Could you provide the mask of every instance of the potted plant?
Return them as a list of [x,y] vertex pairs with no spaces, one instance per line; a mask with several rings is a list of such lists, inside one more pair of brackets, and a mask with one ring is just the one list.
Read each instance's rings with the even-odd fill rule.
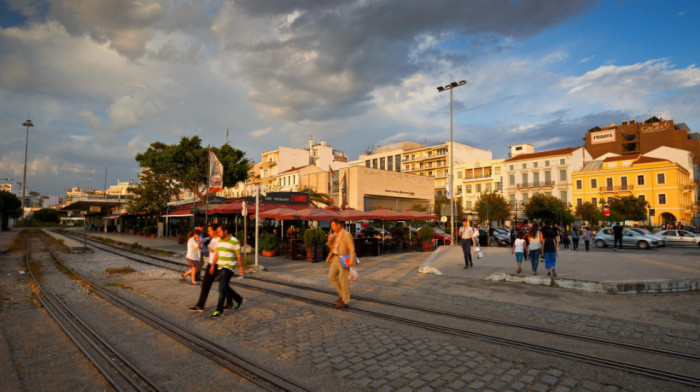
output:
[[418,236],[422,244],[422,249],[425,251],[429,251],[433,250],[433,239],[435,234],[433,228],[430,226],[422,226],[418,232]]
[[305,231],[303,236],[304,244],[307,250],[307,260],[314,262],[320,261],[323,257],[323,246],[326,240],[326,235],[324,231],[320,228],[316,227],[317,228],[310,228]]
[[155,226],[145,226],[143,230],[144,234],[149,237],[154,238],[156,237],[157,229]]
[[261,235],[259,239],[259,246],[262,252],[262,256],[269,257],[275,256],[276,250],[277,252],[279,246],[277,237],[274,234],[268,233]]

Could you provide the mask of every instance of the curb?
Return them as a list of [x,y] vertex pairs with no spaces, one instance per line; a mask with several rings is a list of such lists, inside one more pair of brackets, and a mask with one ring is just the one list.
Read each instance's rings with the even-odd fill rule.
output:
[[697,291],[700,286],[700,279],[656,280],[613,282],[600,282],[541,276],[521,276],[508,273],[494,273],[486,279],[492,281],[513,282],[542,285],[546,286],[563,288],[587,292],[610,294],[637,294],[686,292]]

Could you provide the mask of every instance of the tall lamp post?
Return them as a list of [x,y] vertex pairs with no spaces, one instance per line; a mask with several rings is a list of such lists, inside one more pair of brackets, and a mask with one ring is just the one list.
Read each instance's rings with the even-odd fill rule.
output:
[[26,177],[27,161],[28,139],[28,131],[29,127],[33,127],[33,124],[30,119],[27,119],[22,125],[26,127],[25,149],[24,166],[23,178],[22,189],[22,197],[21,201],[22,217],[24,217],[25,191],[26,185]]
[[[453,172],[453,153],[453,96],[452,91],[453,89],[467,84],[468,83],[464,80],[457,82],[454,81],[444,86],[437,86],[438,93],[450,90],[450,96],[450,167],[447,187],[450,189],[446,189],[450,196],[451,212],[450,235],[454,237],[454,199],[452,193],[454,173]],[[455,246],[455,242],[453,238],[450,246]]]

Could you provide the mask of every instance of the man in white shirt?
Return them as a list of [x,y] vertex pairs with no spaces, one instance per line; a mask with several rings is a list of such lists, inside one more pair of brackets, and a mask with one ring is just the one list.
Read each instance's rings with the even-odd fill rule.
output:
[[465,263],[464,269],[466,269],[473,265],[471,253],[471,246],[476,243],[474,235],[474,229],[468,225],[467,220],[465,219],[461,222],[464,224],[460,228],[458,234],[461,239],[461,245],[463,250]]

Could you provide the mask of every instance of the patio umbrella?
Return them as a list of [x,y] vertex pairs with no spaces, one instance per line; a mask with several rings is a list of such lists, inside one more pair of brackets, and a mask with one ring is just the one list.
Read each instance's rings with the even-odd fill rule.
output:
[[[260,218],[274,218],[277,220],[293,220],[300,219],[297,214],[300,210],[297,210],[285,207],[274,208],[269,210],[260,212]],[[255,214],[251,214],[251,217],[255,218]]]
[[347,208],[349,209],[340,210],[337,215],[337,218],[344,221],[351,221],[358,220],[371,219],[369,214],[369,212],[360,211],[352,208]]
[[[438,217],[434,215],[418,211],[415,211],[411,209],[409,209],[403,212],[407,214],[414,216],[411,220],[434,220],[438,219]],[[409,239],[411,239],[411,224],[409,224]]]
[[392,210],[383,207],[369,212],[368,213],[367,219],[380,220],[382,221],[382,232],[383,230],[382,239],[382,243],[384,243],[384,231],[385,221],[390,220],[396,221],[403,220],[411,220],[412,218],[411,214],[407,214],[402,212],[399,212]]
[[307,208],[297,211],[296,212],[297,219],[313,220],[318,221],[324,221],[331,220],[337,217],[338,214],[336,212],[323,209],[315,207],[307,207]]

